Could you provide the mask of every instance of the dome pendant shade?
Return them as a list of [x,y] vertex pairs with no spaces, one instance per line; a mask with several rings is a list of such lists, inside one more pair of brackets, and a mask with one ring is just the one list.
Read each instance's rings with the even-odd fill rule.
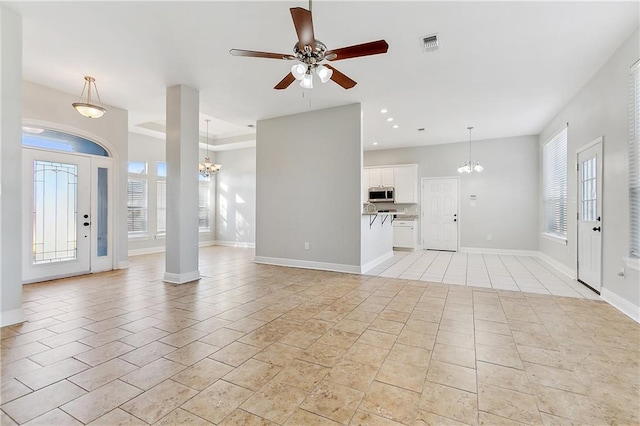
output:
[[[94,78],[90,76],[84,76],[85,81],[82,92],[80,96],[79,102],[73,103],[72,106],[81,115],[88,118],[101,118],[106,113],[106,109],[102,105]],[[99,105],[92,103],[92,90],[94,90],[98,99]],[[86,90],[86,98],[82,99],[85,95]]]

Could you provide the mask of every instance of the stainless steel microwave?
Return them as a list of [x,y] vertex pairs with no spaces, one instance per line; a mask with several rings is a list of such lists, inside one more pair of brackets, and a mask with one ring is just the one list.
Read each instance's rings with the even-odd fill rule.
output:
[[395,199],[394,196],[395,191],[393,187],[371,187],[368,191],[369,194],[368,201],[373,203],[376,202],[394,202]]

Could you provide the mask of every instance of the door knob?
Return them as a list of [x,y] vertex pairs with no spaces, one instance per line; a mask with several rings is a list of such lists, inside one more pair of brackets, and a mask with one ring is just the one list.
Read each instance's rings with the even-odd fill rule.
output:
[[595,227],[594,226],[593,231],[595,231],[601,232],[601,227],[597,226],[599,227]]

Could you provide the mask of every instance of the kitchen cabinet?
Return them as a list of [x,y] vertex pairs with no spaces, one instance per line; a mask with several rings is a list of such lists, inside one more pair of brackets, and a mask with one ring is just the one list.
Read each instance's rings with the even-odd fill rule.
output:
[[362,181],[362,202],[364,203],[368,202],[369,193],[368,190],[370,186],[370,169],[365,168],[364,170],[363,168]]
[[413,220],[395,220],[393,223],[393,248],[405,248],[415,250],[417,245],[417,223]]
[[395,200],[396,203],[418,203],[418,192],[417,188],[418,170],[418,165],[405,165],[403,166],[397,166],[393,168],[394,174]]
[[394,187],[394,171],[393,167],[383,167],[379,168],[369,168],[369,187]]

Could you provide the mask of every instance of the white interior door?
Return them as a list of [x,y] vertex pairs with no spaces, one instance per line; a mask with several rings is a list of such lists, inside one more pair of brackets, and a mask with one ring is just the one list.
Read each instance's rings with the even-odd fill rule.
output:
[[600,138],[578,154],[578,280],[599,292],[601,288],[601,251],[602,229],[602,142]]
[[57,277],[88,273],[90,269],[91,229],[90,190],[91,177],[90,172],[91,161],[88,157],[23,148],[23,210],[24,214],[23,227],[23,283],[34,282]]
[[447,178],[443,179],[422,179],[422,243],[424,249],[443,250],[448,250],[457,251],[458,245],[458,179],[454,178]]

